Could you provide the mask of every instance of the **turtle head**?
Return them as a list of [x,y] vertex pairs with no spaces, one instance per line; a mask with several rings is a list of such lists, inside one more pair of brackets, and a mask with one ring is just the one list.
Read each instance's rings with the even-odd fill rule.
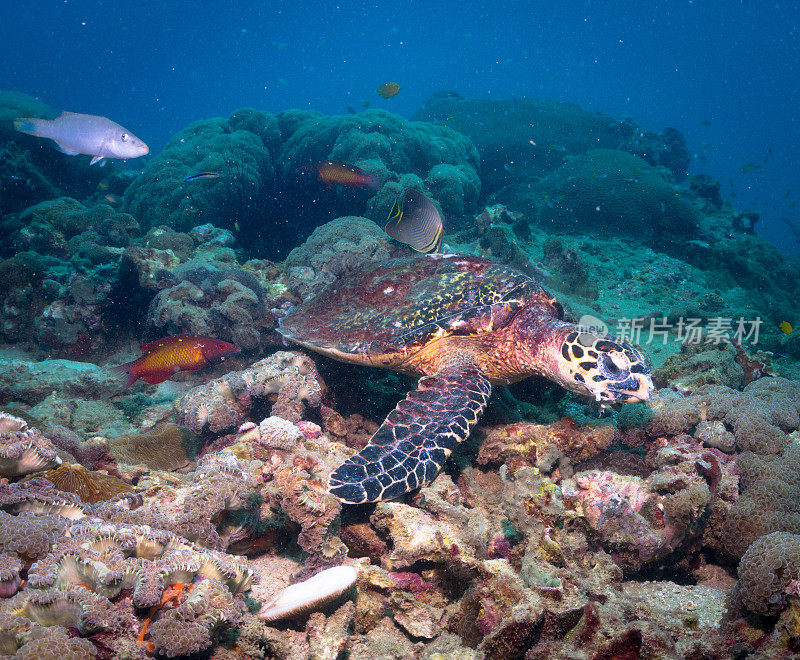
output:
[[628,343],[617,339],[609,335],[572,329],[564,338],[560,348],[559,371],[568,388],[579,393],[590,394],[597,402],[618,403],[631,403],[648,400],[653,390],[653,384],[650,371],[641,352]]

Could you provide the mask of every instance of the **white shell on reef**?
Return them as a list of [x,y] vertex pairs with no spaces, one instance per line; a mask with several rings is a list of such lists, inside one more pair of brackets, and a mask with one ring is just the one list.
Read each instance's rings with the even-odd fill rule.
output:
[[357,581],[358,571],[352,566],[346,566],[342,565],[325,570],[302,582],[286,587],[272,600],[263,605],[258,615],[260,619],[269,622],[301,614],[318,609],[345,593]]

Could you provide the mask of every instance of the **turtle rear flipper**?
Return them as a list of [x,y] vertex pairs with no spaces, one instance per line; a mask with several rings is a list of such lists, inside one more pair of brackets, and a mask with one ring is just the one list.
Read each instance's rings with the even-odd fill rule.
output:
[[491,384],[484,374],[472,363],[461,363],[447,366],[435,375],[421,378],[416,390],[410,392],[389,415],[367,445],[357,454],[347,460],[332,473],[329,482],[329,491],[345,503],[358,504],[395,498],[432,482],[455,447],[467,437],[486,407],[491,391]]

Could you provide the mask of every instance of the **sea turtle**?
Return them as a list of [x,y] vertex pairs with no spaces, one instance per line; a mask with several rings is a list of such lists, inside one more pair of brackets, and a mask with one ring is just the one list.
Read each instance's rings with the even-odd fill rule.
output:
[[523,272],[478,257],[450,254],[430,254],[369,264],[327,286],[323,291],[295,308],[280,321],[280,333],[295,343],[342,361],[385,368],[421,377],[417,386],[389,415],[365,447],[333,471],[328,489],[343,502],[355,504],[395,498],[433,481],[449,455],[468,435],[487,405],[492,384],[510,384],[537,373],[573,391],[590,395],[601,403],[647,401],[653,388],[650,372],[640,351],[607,335],[594,334],[564,320],[564,309],[550,293]]

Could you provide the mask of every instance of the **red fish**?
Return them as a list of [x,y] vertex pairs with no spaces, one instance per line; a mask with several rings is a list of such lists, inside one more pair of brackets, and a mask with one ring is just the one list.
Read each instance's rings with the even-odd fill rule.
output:
[[179,371],[192,372],[223,360],[228,356],[240,353],[241,349],[236,345],[212,338],[195,336],[187,334],[180,334],[140,345],[143,354],[140,358],[116,367],[115,370],[127,377],[126,389],[140,378],[149,384],[157,384],[166,380]]
[[382,185],[382,180],[377,176],[368,174],[358,167],[350,164],[333,161],[320,161],[313,167],[316,171],[318,180],[326,185],[337,184],[345,187],[356,188],[361,188],[365,187],[376,190]]

